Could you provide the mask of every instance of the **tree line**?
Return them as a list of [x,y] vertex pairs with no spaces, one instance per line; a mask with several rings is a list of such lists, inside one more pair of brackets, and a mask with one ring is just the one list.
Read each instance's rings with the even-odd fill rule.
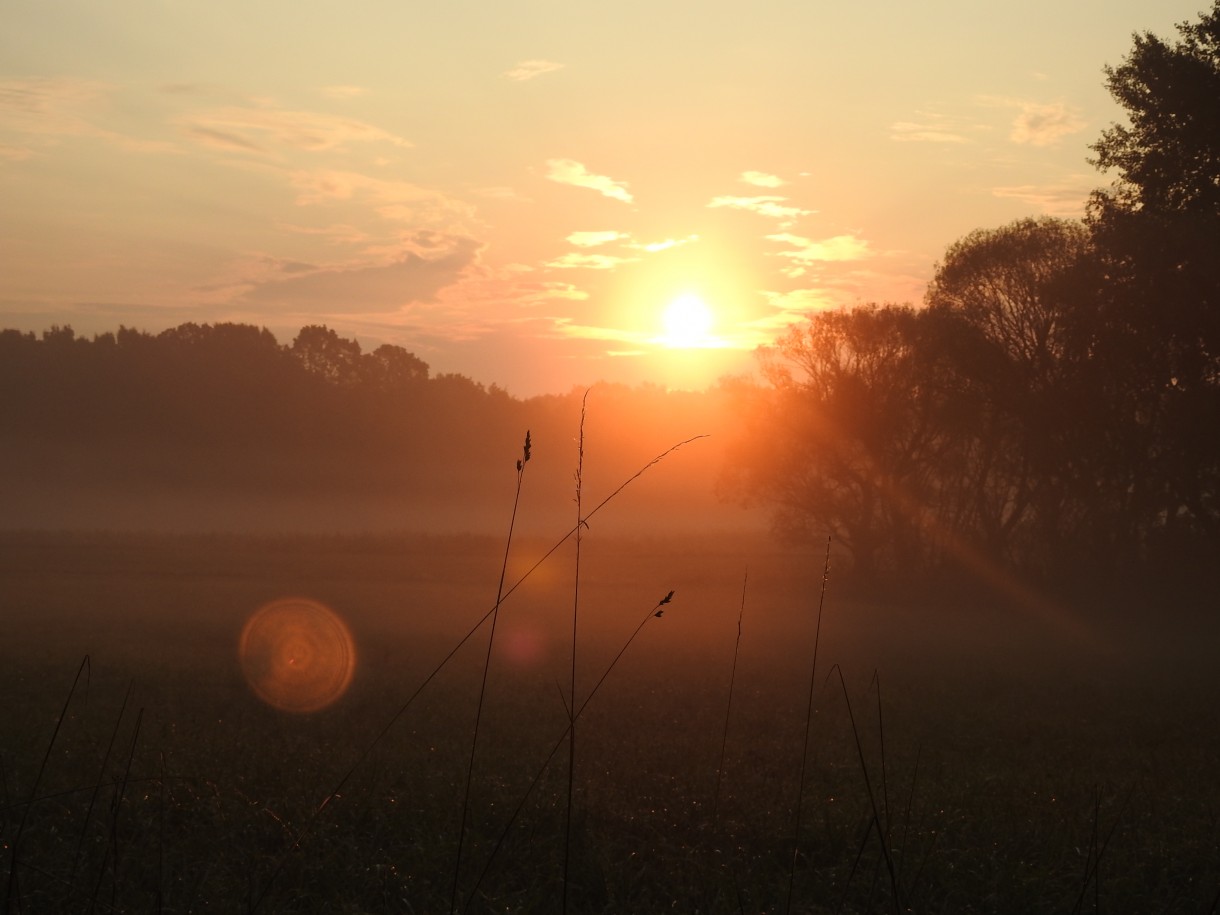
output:
[[[124,499],[124,517],[137,499],[150,505],[139,523],[160,526],[152,511],[185,492],[216,501],[277,504],[284,518],[308,516],[309,506],[336,505],[325,517],[349,529],[374,517],[376,527],[499,529],[525,432],[531,429],[535,445],[526,508],[541,506],[555,524],[568,523],[582,414],[588,408],[586,483],[589,497],[603,496],[648,460],[682,439],[720,431],[724,398],[645,385],[636,388],[606,384],[523,400],[459,374],[432,374],[428,364],[402,346],[382,345],[366,352],[359,343],[323,325],[304,326],[290,343],[282,344],[265,328],[233,323],[187,323],[155,334],[129,328],[85,337],[64,326],[40,333],[0,330],[0,481],[30,506],[25,523],[40,523],[34,491],[48,507],[76,499],[81,509],[60,511],[70,525],[107,526],[107,518],[88,515],[93,494],[111,492]],[[707,448],[687,451],[679,474],[650,473],[673,491],[653,489],[649,497],[658,514],[712,510],[715,464]]]
[[980,563],[1016,569],[1047,579],[1116,580],[1128,574],[1215,580],[1220,561],[1220,103],[1220,6],[1219,2],[1197,22],[1182,24],[1175,44],[1143,33],[1122,65],[1106,69],[1109,90],[1128,113],[1129,124],[1111,126],[1092,147],[1094,165],[1117,176],[1110,186],[1092,193],[1084,220],[1031,219],[973,232],[949,247],[934,273],[923,306],[873,305],[814,315],[763,352],[764,387],[742,390],[752,428],[738,446],[731,473],[741,491],[775,506],[777,522],[787,531],[830,532],[849,548],[856,569],[867,574],[908,574]]

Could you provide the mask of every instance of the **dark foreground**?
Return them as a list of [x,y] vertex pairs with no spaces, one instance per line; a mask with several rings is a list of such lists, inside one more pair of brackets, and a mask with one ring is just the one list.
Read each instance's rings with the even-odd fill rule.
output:
[[[504,544],[483,538],[281,538],[0,535],[0,887],[10,912],[448,912],[556,912],[578,912],[1214,912],[1220,888],[1220,675],[1214,662],[1215,632],[1157,605],[1134,617],[1024,597],[954,607],[881,605],[838,593],[832,569],[812,675],[823,557],[748,539],[600,541],[592,531],[583,544],[578,594],[572,544],[563,546],[509,597],[498,616],[459,864],[457,851],[476,707],[490,627],[484,624],[413,700],[420,686],[495,602]],[[358,658],[349,690],[330,707],[307,715],[278,711],[261,702],[244,680],[236,649],[243,625],[260,605],[289,594],[325,603],[347,622]],[[565,854],[571,625],[578,596],[577,707],[611,670],[577,721],[570,850]],[[551,544],[515,545],[506,580],[511,585]]]

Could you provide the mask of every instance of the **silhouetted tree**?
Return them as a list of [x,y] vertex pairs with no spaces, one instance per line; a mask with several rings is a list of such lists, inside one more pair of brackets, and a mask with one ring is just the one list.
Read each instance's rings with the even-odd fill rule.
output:
[[357,341],[342,338],[333,330],[323,325],[309,325],[301,329],[291,346],[292,353],[309,373],[331,384],[338,385],[351,385],[360,381],[361,347]]
[[1128,479],[1120,482],[1126,505],[1122,516],[1130,532],[1165,540],[1167,550],[1176,549],[1182,537],[1220,538],[1220,254],[1220,43],[1220,1],[1197,22],[1178,25],[1179,41],[1171,44],[1149,33],[1135,35],[1133,49],[1121,66],[1106,68],[1109,90],[1128,115],[1129,123],[1110,126],[1093,147],[1098,168],[1118,173],[1113,185],[1091,197],[1089,220],[1105,270],[1102,302],[1106,340],[1099,357],[1107,359],[1115,382],[1113,408],[1122,412],[1122,437],[1115,442],[1129,465]]
[[761,354],[762,372],[772,390],[743,388],[742,427],[729,474],[734,483],[774,507],[777,524],[785,532],[828,531],[850,550],[856,571],[866,576],[882,568],[917,567],[926,559],[926,511],[942,443],[935,421],[935,389],[922,362],[919,341],[923,316],[909,307],[888,305],[812,314],[806,323],[796,325]]
[[389,394],[400,394],[418,391],[420,385],[429,379],[429,365],[401,346],[383,343],[370,353],[364,355],[361,361],[361,371],[364,382],[374,391]]
[[1078,222],[1044,218],[1021,220],[995,230],[977,230],[949,247],[929,286],[926,299],[930,313],[955,317],[961,327],[946,336],[948,325],[942,321],[941,356],[954,371],[957,411],[968,420],[949,430],[967,455],[968,478],[952,496],[967,499],[964,533],[975,537],[993,557],[1029,564],[1039,552],[1047,559],[1062,555],[1061,542],[1078,533],[1084,509],[1081,501],[1095,489],[1100,433],[1089,419],[1101,391],[1089,384],[1097,378],[1088,368],[1097,324],[1092,254],[1088,231]]

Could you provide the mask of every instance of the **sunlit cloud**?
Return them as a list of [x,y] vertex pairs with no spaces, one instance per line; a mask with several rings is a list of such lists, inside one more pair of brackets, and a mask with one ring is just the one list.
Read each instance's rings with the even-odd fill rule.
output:
[[802,322],[812,313],[829,310],[839,306],[837,300],[827,289],[797,289],[788,291],[763,290],[761,294],[771,310],[766,314],[747,323],[749,329],[759,334],[759,344],[770,342],[776,334],[793,324]]
[[564,64],[541,59],[533,59],[520,62],[500,75],[503,79],[520,82],[531,80],[537,77],[563,68]]
[[610,341],[631,344],[642,344],[647,342],[645,334],[618,328],[581,324],[565,317],[555,318],[554,329],[560,336],[571,338]]
[[1024,185],[992,188],[992,194],[997,197],[1018,200],[1032,206],[1040,213],[1047,215],[1066,218],[1077,218],[1084,214],[1088,198],[1096,182],[1088,176],[1078,176],[1060,183],[1047,185]]
[[630,237],[625,234],[615,231],[576,231],[567,236],[568,242],[579,247],[595,247]]
[[591,189],[607,197],[629,203],[633,202],[633,196],[627,191],[625,183],[589,172],[582,163],[568,159],[551,159],[546,162],[548,170],[546,177],[550,180],[564,184]]
[[801,216],[808,215],[814,212],[787,203],[788,198],[781,196],[761,196],[751,197],[729,196],[720,196],[715,198],[708,204],[708,208],[729,208],[746,210],[762,216],[781,220],[789,224]]
[[635,262],[637,258],[578,252],[569,252],[559,258],[549,261],[547,266],[565,269],[584,269],[605,270],[612,269],[626,263]]
[[512,325],[525,332],[524,324],[550,329],[551,320],[538,312],[555,303],[572,303],[589,299],[588,292],[573,283],[546,278],[535,267],[515,263],[490,267],[481,263],[467,270],[456,283],[441,290],[437,297],[446,307],[451,318],[459,323],[480,322],[485,325]]
[[1064,136],[1079,132],[1087,126],[1087,122],[1073,109],[1061,102],[1050,104],[1027,103],[1021,103],[1021,110],[1013,124],[1010,137],[1016,143],[1044,146],[1052,145]]
[[548,281],[539,284],[538,288],[542,298],[549,299],[559,299],[573,301],[581,301],[589,299],[589,293],[572,284]]
[[967,143],[971,141],[966,137],[934,124],[905,121],[899,121],[890,126],[890,139],[899,142],[918,142],[952,144]]
[[332,99],[345,99],[357,97],[368,94],[369,90],[367,88],[353,85],[336,85],[321,88],[321,93],[324,97]]
[[629,233],[614,231],[578,231],[568,235],[566,240],[577,247],[586,248],[595,247],[618,242],[628,249],[650,253],[656,253],[692,243],[700,239],[697,234],[678,239],[670,238],[655,242],[635,242]]
[[644,243],[632,243],[627,246],[633,249],[644,251],[648,253],[655,253],[679,247],[699,241],[699,235],[693,234],[680,239],[667,239],[658,242]]
[[789,258],[801,265],[816,261],[836,262],[858,260],[871,254],[868,242],[854,235],[840,235],[819,241],[788,233],[781,233],[765,236],[770,240],[791,246],[792,250],[776,252],[777,256]]
[[269,142],[280,146],[314,152],[346,149],[350,143],[383,143],[405,148],[413,146],[411,142],[365,122],[318,112],[288,110],[270,107],[227,107],[190,114],[178,120],[178,125],[190,136],[210,145],[222,144],[235,149],[264,150]]
[[787,183],[777,176],[763,172],[750,170],[743,172],[739,178],[744,182],[758,187],[775,188],[779,187]]

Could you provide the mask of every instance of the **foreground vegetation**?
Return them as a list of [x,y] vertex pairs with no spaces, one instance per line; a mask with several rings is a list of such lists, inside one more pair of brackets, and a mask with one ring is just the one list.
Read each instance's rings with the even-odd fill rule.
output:
[[[1128,619],[1108,609],[976,597],[968,606],[878,603],[837,591],[833,568],[820,634],[799,840],[794,834],[822,559],[813,551],[740,538],[600,541],[591,532],[583,547],[579,694],[586,695],[643,619],[647,620],[580,719],[568,909],[579,912],[853,912],[1208,911],[1220,892],[1218,688],[1210,632],[1156,606]],[[0,720],[0,871],[10,911],[439,912],[450,908],[459,816],[486,631],[478,632],[404,712],[408,697],[494,601],[502,544],[478,537],[265,538],[7,534],[0,550],[0,679],[7,713]],[[572,594],[571,552],[559,551],[502,606],[476,759],[456,903],[466,911],[559,911],[563,892],[566,757],[543,764],[567,726],[565,689]],[[265,708],[243,682],[235,648],[242,623],[264,602],[291,593],[325,602],[349,623],[360,661],[351,689],[334,707],[303,717]],[[519,577],[548,545],[520,542],[511,555],[509,578]],[[676,594],[659,619],[650,609],[672,588]]]

